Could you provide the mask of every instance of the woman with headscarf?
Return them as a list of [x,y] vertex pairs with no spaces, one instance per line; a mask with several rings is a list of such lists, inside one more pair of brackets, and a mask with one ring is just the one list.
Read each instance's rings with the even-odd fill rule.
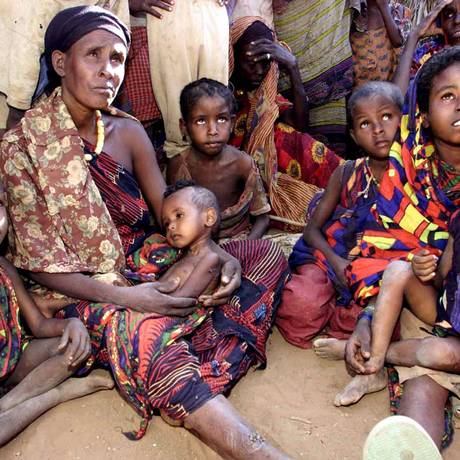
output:
[[[88,328],[92,342],[92,353],[86,367],[94,364],[110,368],[119,391],[143,418],[143,425],[134,438],[142,436],[155,410],[160,410],[165,418],[184,425],[221,454],[229,458],[286,458],[244,422],[222,393],[229,390],[252,365],[265,362],[265,344],[272,322],[279,291],[286,276],[286,264],[279,249],[269,243],[230,243],[224,249],[240,260],[243,273],[242,285],[229,304],[227,298],[240,282],[239,267],[234,258],[222,251],[227,261],[223,266],[221,287],[212,295],[202,299],[203,306],[222,305],[213,309],[205,309],[194,300],[169,296],[175,287],[146,282],[129,285],[121,272],[137,281],[154,280],[155,260],[168,266],[181,256],[156,239],[149,239],[156,230],[150,225],[151,215],[159,216],[165,186],[155,158],[155,153],[141,125],[110,106],[121,84],[130,36],[125,26],[112,14],[96,7],[75,7],[60,12],[49,25],[45,39],[45,62],[49,84],[43,85],[49,94],[27,113],[20,126],[9,132],[2,142],[0,164],[7,192],[10,222],[10,259],[44,289],[60,292],[64,317],[79,316]],[[162,252],[164,257],[150,259]]]
[[[292,225],[299,232],[305,223],[307,205],[318,189],[325,186],[331,174],[340,162],[339,158],[323,144],[317,141],[304,132],[308,123],[308,107],[295,58],[287,49],[277,42],[274,34],[263,22],[262,18],[252,17],[244,17],[236,20],[231,28],[231,43],[233,47],[230,64],[231,80],[234,86],[238,107],[234,131],[230,143],[251,155],[257,163],[268,192],[273,211],[283,221]],[[292,104],[277,94],[279,64],[287,69],[291,77],[294,96]]]

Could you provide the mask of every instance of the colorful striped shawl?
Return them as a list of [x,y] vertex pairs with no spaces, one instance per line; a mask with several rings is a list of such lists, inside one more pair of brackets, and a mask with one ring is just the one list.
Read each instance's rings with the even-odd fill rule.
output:
[[[347,162],[344,166],[342,177],[342,190],[340,201],[333,214],[323,227],[322,231],[332,249],[342,258],[353,260],[356,256],[356,249],[360,242],[365,222],[371,207],[375,202],[378,191],[365,157],[357,160]],[[342,285],[332,267],[322,252],[307,245],[302,236],[297,242],[289,259],[290,267],[294,268],[300,265],[311,263],[315,264],[328,274],[329,279],[333,282],[337,292],[337,305],[346,306],[350,303],[352,297],[350,291]],[[322,194],[321,192],[310,206],[310,210],[315,205]]]
[[422,127],[420,117],[416,117],[416,128],[412,132],[408,130],[409,116],[404,114],[401,125],[400,141],[394,142],[390,152],[389,167],[381,181],[380,190],[377,200],[368,217],[360,248],[360,257],[350,264],[348,275],[352,291],[356,300],[363,303],[365,299],[377,295],[383,271],[391,260],[409,260],[421,248],[427,248],[434,254],[439,255],[445,247],[448,236],[448,225],[451,214],[460,203],[456,189],[450,189],[449,198],[445,192],[446,186],[450,181],[449,172],[443,165],[436,153],[434,146]]

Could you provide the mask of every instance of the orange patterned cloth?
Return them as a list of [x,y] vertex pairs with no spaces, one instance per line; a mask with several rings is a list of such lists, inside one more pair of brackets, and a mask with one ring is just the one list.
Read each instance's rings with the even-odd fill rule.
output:
[[7,205],[10,218],[9,239],[10,258],[16,267],[30,271],[56,273],[82,272],[105,273],[116,271],[124,266],[124,256],[119,235],[88,169],[87,163],[84,158],[83,145],[75,125],[62,99],[61,89],[57,88],[52,95],[27,112],[21,124],[6,134],[0,145],[0,169],[7,194]]

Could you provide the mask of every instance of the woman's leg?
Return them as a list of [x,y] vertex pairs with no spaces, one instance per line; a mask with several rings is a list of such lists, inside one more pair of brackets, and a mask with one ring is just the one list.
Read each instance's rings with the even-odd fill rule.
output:
[[447,390],[438,384],[428,376],[422,376],[411,380],[404,383],[404,391],[401,401],[399,414],[407,416],[418,422],[428,433],[436,444],[440,449],[444,430],[444,408],[449,394]]
[[286,459],[291,458],[269,444],[258,432],[247,423],[224,396],[219,395],[207,402],[184,420],[184,426],[196,435],[225,459],[239,459],[243,460],[256,459]]

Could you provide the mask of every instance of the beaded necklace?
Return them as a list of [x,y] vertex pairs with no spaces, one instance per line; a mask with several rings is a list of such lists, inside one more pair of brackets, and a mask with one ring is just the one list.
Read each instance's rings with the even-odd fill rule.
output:
[[98,156],[102,151],[104,145],[105,137],[105,131],[104,124],[100,110],[95,110],[96,128],[96,146],[93,152],[84,154],[84,158],[88,163],[93,159],[93,155]]

